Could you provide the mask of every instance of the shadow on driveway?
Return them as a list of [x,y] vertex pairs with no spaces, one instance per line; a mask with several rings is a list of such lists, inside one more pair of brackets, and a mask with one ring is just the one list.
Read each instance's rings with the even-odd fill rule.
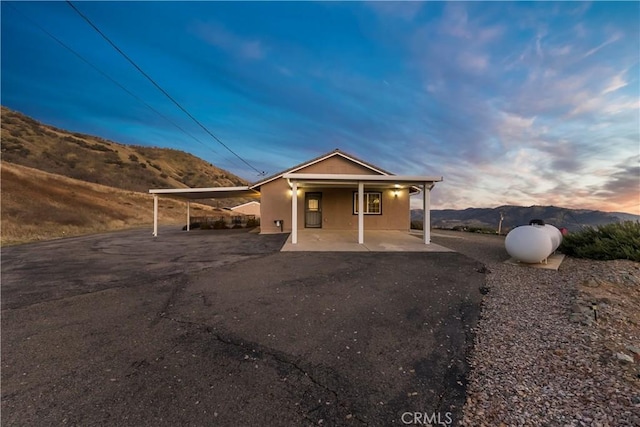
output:
[[279,253],[287,235],[257,235],[231,229],[227,232],[163,230],[156,240],[146,230],[115,233],[20,246],[3,249],[2,422],[7,425],[41,424],[194,425],[343,425],[403,425],[416,413],[440,413],[441,421],[458,421],[464,401],[467,351],[473,342],[471,332],[477,321],[484,277],[480,263],[457,253]]

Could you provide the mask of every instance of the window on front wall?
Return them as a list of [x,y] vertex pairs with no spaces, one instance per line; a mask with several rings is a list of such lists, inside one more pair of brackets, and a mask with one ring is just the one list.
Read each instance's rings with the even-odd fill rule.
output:
[[[380,215],[382,211],[381,206],[382,194],[379,192],[363,192],[364,204],[364,209],[363,213],[366,215]],[[353,197],[353,214],[358,214],[359,210],[358,201],[358,192],[354,192]]]

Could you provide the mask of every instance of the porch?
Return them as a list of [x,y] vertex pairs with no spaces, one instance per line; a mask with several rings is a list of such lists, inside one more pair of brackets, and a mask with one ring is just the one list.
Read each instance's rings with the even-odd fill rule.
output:
[[364,230],[364,243],[358,243],[358,230],[334,230],[305,228],[297,231],[297,243],[292,243],[292,235],[289,236],[281,251],[322,252],[455,252],[451,249],[432,243],[425,245],[422,232],[407,232],[392,230]]

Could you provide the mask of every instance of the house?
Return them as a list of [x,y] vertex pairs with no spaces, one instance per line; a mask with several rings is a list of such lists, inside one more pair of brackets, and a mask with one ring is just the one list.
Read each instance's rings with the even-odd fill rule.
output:
[[260,210],[261,206],[260,202],[255,201],[251,201],[234,207],[230,207],[229,210],[236,212],[243,215],[252,216],[256,218],[260,218]]
[[157,235],[157,197],[162,194],[191,199],[214,197],[251,196],[260,197],[261,233],[272,233],[291,232],[291,244],[297,244],[298,230],[302,228],[311,228],[333,230],[358,230],[358,243],[364,243],[364,230],[393,230],[410,231],[410,195],[422,192],[423,206],[425,212],[424,243],[430,243],[429,219],[430,205],[430,192],[436,182],[442,181],[442,177],[396,175],[338,149],[326,154],[298,165],[245,187],[194,189],[165,189],[149,190],[154,196],[154,235]]

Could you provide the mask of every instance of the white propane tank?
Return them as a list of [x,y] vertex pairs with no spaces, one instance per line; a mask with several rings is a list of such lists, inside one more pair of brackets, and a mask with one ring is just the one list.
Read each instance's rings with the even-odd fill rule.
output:
[[533,225],[520,226],[515,228],[508,233],[505,239],[505,247],[509,255],[519,261],[526,263],[540,263],[549,257],[558,247],[562,239],[562,235],[558,229],[552,226],[548,225],[533,224]]
[[556,251],[560,245],[562,241],[563,236],[559,229],[554,226],[548,224],[544,224],[545,229],[550,236],[552,241],[552,247],[553,245],[552,253]]

